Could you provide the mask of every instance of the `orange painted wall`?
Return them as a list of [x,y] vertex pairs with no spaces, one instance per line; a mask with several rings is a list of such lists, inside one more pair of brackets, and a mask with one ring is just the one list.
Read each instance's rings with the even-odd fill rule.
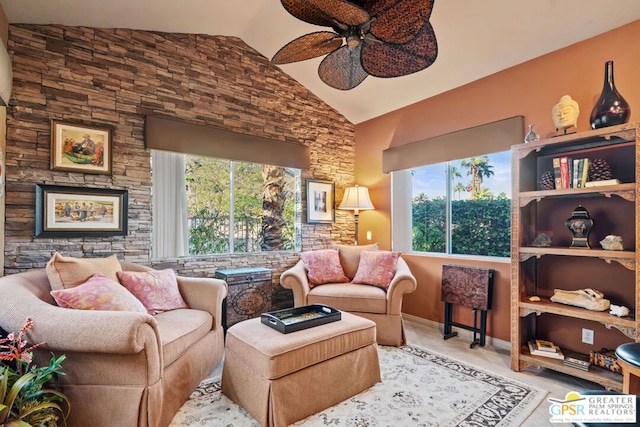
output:
[[[605,61],[614,60],[615,85],[631,106],[631,121],[640,121],[640,55],[637,47],[640,42],[640,21],[636,21],[606,33],[540,57],[442,94],[362,123],[355,126],[356,150],[355,183],[368,186],[376,210],[363,212],[360,218],[360,241],[365,243],[366,231],[371,231],[374,240],[380,243],[383,250],[391,248],[390,201],[390,175],[382,174],[382,151],[387,148],[413,142],[517,115],[524,115],[526,124],[535,123],[535,128],[542,138],[553,136],[555,132],[550,110],[566,93],[579,103],[578,131],[590,130],[589,119],[590,112],[602,89]],[[415,316],[442,322],[442,307],[439,301],[439,278],[442,260],[434,261],[423,255],[405,256],[416,273],[419,284],[418,292],[405,302],[404,311]],[[502,324],[507,325],[507,333],[496,329],[495,337],[508,340],[509,305],[496,304],[492,320],[495,326]],[[508,279],[496,284],[498,294],[508,293]],[[461,259],[444,257],[444,262],[459,263]]]
[[[487,312],[487,335],[507,341],[509,340],[510,268],[510,261],[489,261],[467,258],[463,259],[444,256],[429,256],[421,254],[403,254],[403,257],[418,280],[418,289],[414,292],[403,297],[403,312],[442,323],[444,322],[444,304],[441,299],[442,265],[447,264],[454,264],[494,269],[492,308]],[[473,311],[469,308],[454,306],[454,321],[467,325],[473,326]]]

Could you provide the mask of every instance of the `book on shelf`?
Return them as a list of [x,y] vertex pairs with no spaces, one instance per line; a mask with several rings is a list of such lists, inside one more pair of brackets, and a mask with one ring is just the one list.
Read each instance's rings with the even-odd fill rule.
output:
[[560,158],[553,158],[553,165],[555,185],[555,189],[562,189],[561,171],[560,162]]
[[572,157],[568,157],[567,159],[568,173],[567,188],[573,188],[573,178],[574,174],[573,163],[573,159]]
[[[563,156],[563,157],[552,158],[555,188],[560,189],[583,188],[588,180],[588,174],[589,162],[588,158],[573,159],[572,157]],[[604,185],[614,185],[612,184],[601,184]]]
[[585,187],[591,187],[604,186],[617,185],[621,182],[617,179],[607,179],[609,180],[593,181],[589,181],[585,183]]
[[546,340],[542,340],[536,339],[535,342],[535,348],[541,351],[553,352],[553,353],[557,352],[556,346],[550,341]]
[[539,356],[556,359],[560,360],[564,360],[564,355],[558,346],[554,345],[555,352],[540,350],[536,345],[535,341],[528,341],[528,345],[530,353],[535,356]]
[[561,189],[566,189],[570,188],[570,169],[568,164],[569,160],[568,157],[561,157],[560,160],[561,183]]
[[580,164],[582,159],[574,159],[572,165],[573,169],[572,180],[572,188],[580,188],[581,184],[581,177]]
[[588,158],[583,158],[579,159],[574,159],[574,166],[573,187],[576,188],[583,188],[587,180],[588,176]]
[[572,357],[567,357],[563,360],[563,364],[571,367],[585,371],[588,371],[590,366],[591,366],[591,362]]
[[585,187],[585,185],[588,180],[589,159],[588,158],[584,158],[583,160],[582,158],[582,164],[581,187]]

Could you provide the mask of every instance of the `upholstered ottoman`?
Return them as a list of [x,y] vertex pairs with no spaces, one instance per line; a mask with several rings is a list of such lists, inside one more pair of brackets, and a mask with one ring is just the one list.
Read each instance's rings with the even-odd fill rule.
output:
[[246,410],[264,427],[283,427],[336,404],[366,389],[381,380],[377,349],[375,322],[342,311],[342,320],[295,332],[283,334],[261,323],[259,318],[242,321],[229,328],[226,338],[226,347],[222,378],[222,392]]

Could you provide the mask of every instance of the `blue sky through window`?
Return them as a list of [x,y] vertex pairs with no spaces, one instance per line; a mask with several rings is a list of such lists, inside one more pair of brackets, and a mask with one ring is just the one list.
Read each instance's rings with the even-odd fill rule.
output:
[[[413,169],[412,186],[412,198],[424,193],[429,199],[433,199],[437,197],[444,197],[446,192],[446,163],[442,163],[434,165],[426,166]],[[511,196],[511,151],[505,151],[499,153],[489,154],[487,155],[494,174],[483,179],[482,188],[486,188],[496,197],[503,191],[510,200]],[[454,178],[453,187],[455,190],[456,184],[461,183],[466,186],[470,183],[471,177],[467,173],[468,169],[461,166],[461,160],[451,162],[453,167],[455,167],[462,176]],[[454,193],[454,199],[470,199],[471,193],[469,192]]]

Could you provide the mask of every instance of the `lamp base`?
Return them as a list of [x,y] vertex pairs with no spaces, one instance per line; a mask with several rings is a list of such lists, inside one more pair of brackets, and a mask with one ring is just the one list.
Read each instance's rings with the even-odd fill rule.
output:
[[357,213],[355,213],[355,245],[358,246],[359,242],[359,214]]

